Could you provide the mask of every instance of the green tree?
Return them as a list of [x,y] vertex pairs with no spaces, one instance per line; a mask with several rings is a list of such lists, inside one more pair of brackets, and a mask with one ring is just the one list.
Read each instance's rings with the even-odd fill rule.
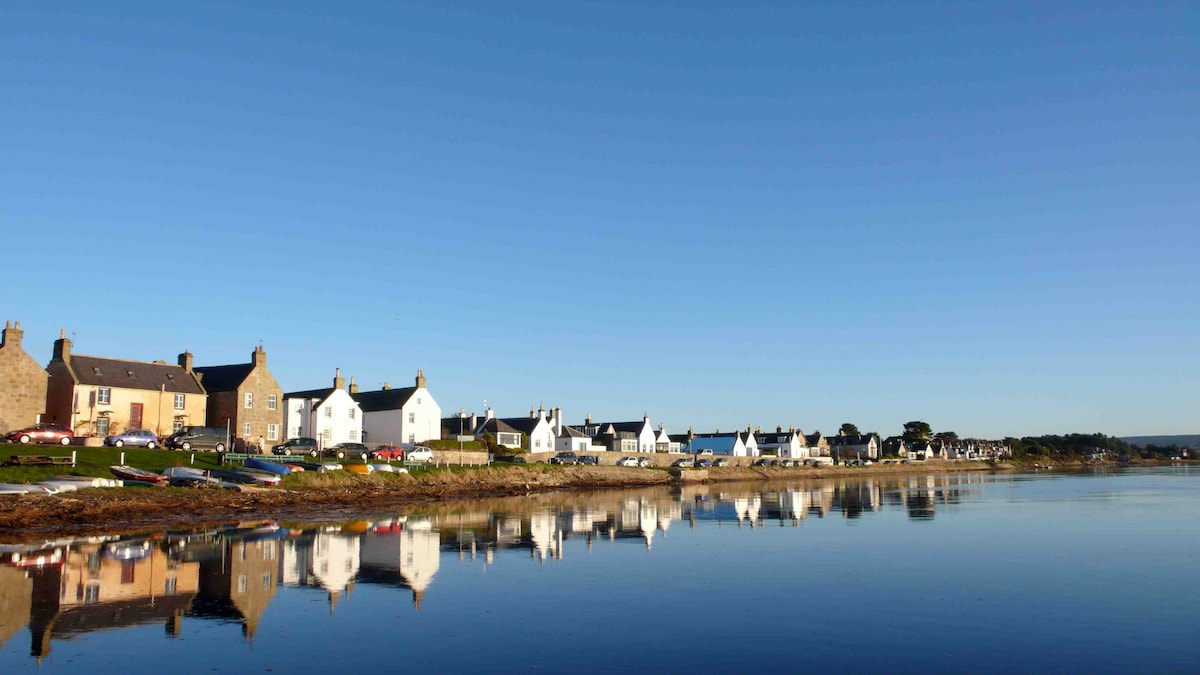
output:
[[859,436],[860,432],[857,426],[852,423],[847,422],[842,424],[838,431],[845,436]]
[[934,440],[935,440],[947,443],[952,443],[958,441],[958,436],[956,432],[950,431],[941,431],[933,435]]
[[904,428],[903,437],[905,441],[929,441],[932,435],[932,430],[930,425],[923,421],[911,421],[904,424]]

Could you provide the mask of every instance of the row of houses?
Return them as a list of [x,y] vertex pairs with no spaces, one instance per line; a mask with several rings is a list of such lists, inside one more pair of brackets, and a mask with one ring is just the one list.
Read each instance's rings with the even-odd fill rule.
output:
[[1007,450],[974,442],[950,444],[905,442],[896,436],[881,442],[875,434],[827,437],[818,432],[807,434],[794,426],[765,432],[761,427],[732,431],[668,433],[662,424],[653,427],[648,414],[639,420],[595,422],[589,414],[581,424],[566,424],[560,407],[531,409],[528,416],[497,418],[489,407],[482,416],[461,411],[457,416],[442,417],[442,409],[428,389],[423,369],[417,371],[413,386],[364,391],[336,368],[330,386],[285,393],[267,368],[267,351],[256,345],[247,363],[195,366],[193,354],[184,350],[173,364],[162,360],[140,361],[76,354],[64,330],[54,343],[52,359],[44,369],[23,350],[20,324],[7,323],[0,338],[0,433],[43,421],[69,427],[78,436],[103,436],[130,428],[149,428],[162,437],[186,426],[226,427],[237,445],[272,445],[289,438],[310,437],[325,445],[347,442],[378,444],[418,443],[438,438],[488,439],[501,447],[533,453],[572,451],[579,453],[611,452],[624,454],[679,453],[747,457],[767,455],[786,459],[875,460],[884,455],[921,459],[985,459]]
[[44,368],[24,351],[21,324],[9,321],[0,335],[0,433],[42,422],[66,426],[78,436],[104,436],[127,429],[148,428],[161,437],[188,426],[225,427],[237,445],[269,445],[297,436],[314,437],[324,444],[368,441],[380,443],[419,442],[439,437],[441,409],[427,389],[423,371],[418,370],[414,386],[393,388],[387,383],[379,391],[360,391],[352,379],[348,388],[337,369],[331,387],[285,393],[268,369],[266,350],[257,345],[246,363],[198,366],[188,350],[178,355],[177,362],[129,360],[73,353],[73,343],[63,330],[54,343],[51,362]]

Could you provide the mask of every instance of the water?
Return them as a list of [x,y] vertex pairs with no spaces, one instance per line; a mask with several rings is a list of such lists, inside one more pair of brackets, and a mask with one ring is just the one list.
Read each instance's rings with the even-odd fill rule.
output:
[[793,672],[828,668],[841,672],[1188,672],[1200,671],[1197,623],[1200,594],[1200,473],[1183,467],[1084,475],[962,475],[801,482],[787,485],[724,485],[579,494],[557,494],[437,506],[338,524],[248,523],[206,532],[160,531],[150,535],[0,545],[0,672],[388,672],[418,669],[424,672]]

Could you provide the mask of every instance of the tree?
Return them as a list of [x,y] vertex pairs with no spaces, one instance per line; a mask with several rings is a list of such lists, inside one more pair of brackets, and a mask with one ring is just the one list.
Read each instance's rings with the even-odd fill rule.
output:
[[843,423],[839,429],[839,433],[846,436],[857,436],[861,435],[859,429],[852,423],[846,422],[848,423]]
[[932,430],[930,425],[923,421],[911,421],[904,424],[904,428],[903,437],[905,441],[928,441],[932,435]]
[[933,436],[934,440],[940,441],[946,443],[955,443],[958,439],[957,433],[952,431],[942,431],[937,433]]

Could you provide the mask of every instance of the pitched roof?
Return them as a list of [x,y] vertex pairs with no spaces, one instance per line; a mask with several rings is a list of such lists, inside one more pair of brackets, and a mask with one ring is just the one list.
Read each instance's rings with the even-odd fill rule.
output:
[[357,402],[364,413],[392,410],[400,410],[417,391],[417,387],[409,387],[353,393],[351,397]]
[[70,355],[70,365],[78,384],[117,388],[164,391],[173,393],[196,394],[206,394],[205,390],[193,375],[180,366],[161,362],[141,362],[83,355]]
[[299,391],[283,393],[285,399],[295,398],[306,399],[314,399],[323,400],[329,397],[335,390],[333,387]]
[[487,420],[481,427],[481,431],[519,432],[528,434],[533,432],[542,420],[536,417],[516,417],[512,418],[494,418]]
[[240,364],[199,367],[194,368],[195,372],[202,374],[202,382],[208,393],[234,391],[243,383],[254,367],[252,363]]
[[589,436],[576,428],[569,425],[563,425],[562,430],[558,437],[563,438],[563,437],[580,438],[589,438]]

